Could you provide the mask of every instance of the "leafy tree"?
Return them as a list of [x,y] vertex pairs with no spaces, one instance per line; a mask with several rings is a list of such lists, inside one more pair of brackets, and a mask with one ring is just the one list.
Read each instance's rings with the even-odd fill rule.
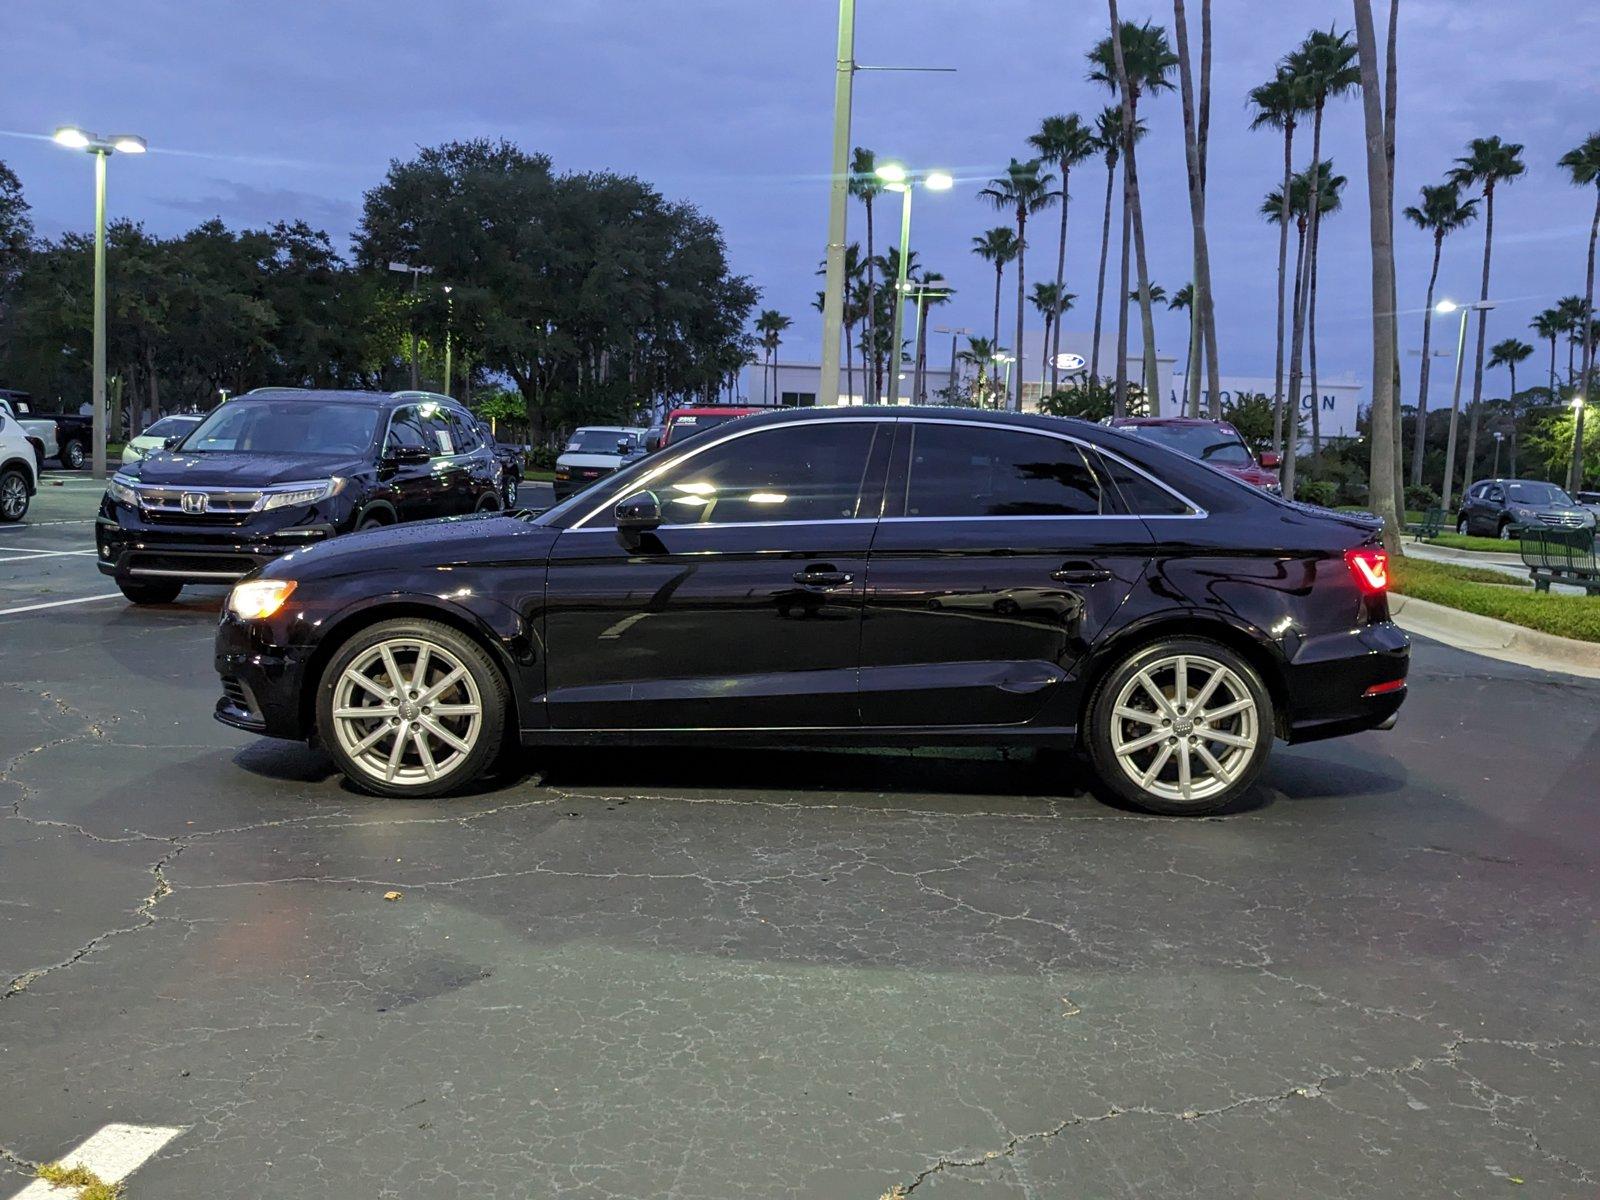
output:
[[1517,394],[1516,379],[1516,367],[1533,354],[1533,346],[1514,338],[1509,338],[1496,343],[1490,350],[1488,364],[1490,368],[1501,366],[1507,367],[1510,377],[1510,387],[1509,398],[1514,402]]
[[[1600,131],[1591,134],[1578,146],[1561,157],[1558,164],[1566,170],[1574,186],[1595,188],[1596,194],[1587,251],[1586,284],[1582,322],[1583,348],[1581,363],[1582,388],[1586,394],[1592,385],[1595,341],[1594,322],[1587,317],[1594,312],[1595,274],[1597,240],[1600,236]],[[1579,410],[1576,436],[1581,450],[1575,459],[1582,461],[1583,413]],[[1574,476],[1568,485],[1576,490],[1578,481]]]
[[30,208],[25,199],[19,179],[4,162],[0,160],[0,306],[4,303],[5,295],[14,283],[33,240],[33,228],[30,216]]

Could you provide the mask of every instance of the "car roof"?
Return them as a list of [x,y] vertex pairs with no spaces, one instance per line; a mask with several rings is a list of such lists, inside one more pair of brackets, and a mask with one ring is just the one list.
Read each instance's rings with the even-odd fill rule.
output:
[[727,405],[697,405],[674,408],[668,413],[668,419],[684,415],[721,415],[736,416],[762,414],[777,412],[790,412],[803,410],[779,409],[771,407]]
[[1106,423],[1112,427],[1178,426],[1209,427],[1223,426],[1232,429],[1231,422],[1204,418],[1186,417],[1114,417],[1108,419]]
[[256,388],[236,396],[234,400],[250,398],[261,399],[299,399],[324,402],[380,404],[426,401],[448,405],[466,412],[461,404],[452,397],[421,390],[403,390],[390,392],[356,389],[322,389],[274,386]]
[[640,432],[642,427],[614,425],[587,425],[578,427],[574,431],[574,433],[585,432]]

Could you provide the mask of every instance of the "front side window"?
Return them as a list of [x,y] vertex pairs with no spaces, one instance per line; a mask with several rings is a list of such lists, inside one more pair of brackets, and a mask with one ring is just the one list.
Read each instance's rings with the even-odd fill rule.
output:
[[185,439],[183,453],[244,453],[347,456],[366,453],[372,444],[379,417],[378,409],[367,405],[286,400],[252,400],[240,398],[219,406]]
[[911,437],[902,512],[908,517],[1046,517],[1099,515],[1102,511],[1102,485],[1075,444],[1056,437],[979,426],[908,422],[901,427]]
[[659,496],[666,525],[838,520],[869,516],[862,494],[875,427],[874,423],[830,421],[764,430],[718,444],[674,466],[647,486]]

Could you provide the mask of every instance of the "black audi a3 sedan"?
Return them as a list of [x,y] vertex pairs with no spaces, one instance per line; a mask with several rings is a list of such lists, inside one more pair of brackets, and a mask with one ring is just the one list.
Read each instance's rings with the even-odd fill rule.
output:
[[97,521],[98,566],[134,604],[172,602],[186,583],[232,582],[283,553],[344,533],[407,521],[501,509],[502,467],[477,418],[450,398],[423,392],[378,393],[265,387],[219,405],[193,430],[118,471],[109,483]]
[[1387,561],[1371,521],[1287,503],[1163,446],[1079,421],[952,409],[843,409],[753,416],[667,448],[549,510],[384,530],[292,551],[233,588],[216,639],[220,721],[260,735],[320,741],[356,787],[385,796],[435,796],[466,786],[511,745],[684,744],[1081,746],[1105,786],[1142,808],[1175,815],[1213,812],[1253,785],[1276,738],[1297,742],[1389,726],[1404,699],[1410,644],[1387,613]]

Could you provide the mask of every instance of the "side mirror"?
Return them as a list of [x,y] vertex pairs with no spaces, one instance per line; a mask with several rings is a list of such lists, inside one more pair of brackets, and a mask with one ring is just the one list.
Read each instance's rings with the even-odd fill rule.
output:
[[616,504],[614,508],[614,523],[619,532],[644,532],[656,529],[662,524],[662,513],[659,499],[652,491],[642,491],[631,495]]
[[616,444],[616,451],[619,457],[625,458],[629,456],[634,452],[635,444],[632,439],[624,437],[618,440]]
[[1259,461],[1261,468],[1270,470],[1278,468],[1281,464],[1281,455],[1273,451],[1264,451],[1259,456]]
[[175,449],[183,439],[183,435],[178,435],[165,438],[162,443],[163,449],[170,450]]
[[431,457],[425,449],[417,447],[400,447],[390,450],[385,459],[386,463],[395,466],[413,466],[424,465],[430,461]]

